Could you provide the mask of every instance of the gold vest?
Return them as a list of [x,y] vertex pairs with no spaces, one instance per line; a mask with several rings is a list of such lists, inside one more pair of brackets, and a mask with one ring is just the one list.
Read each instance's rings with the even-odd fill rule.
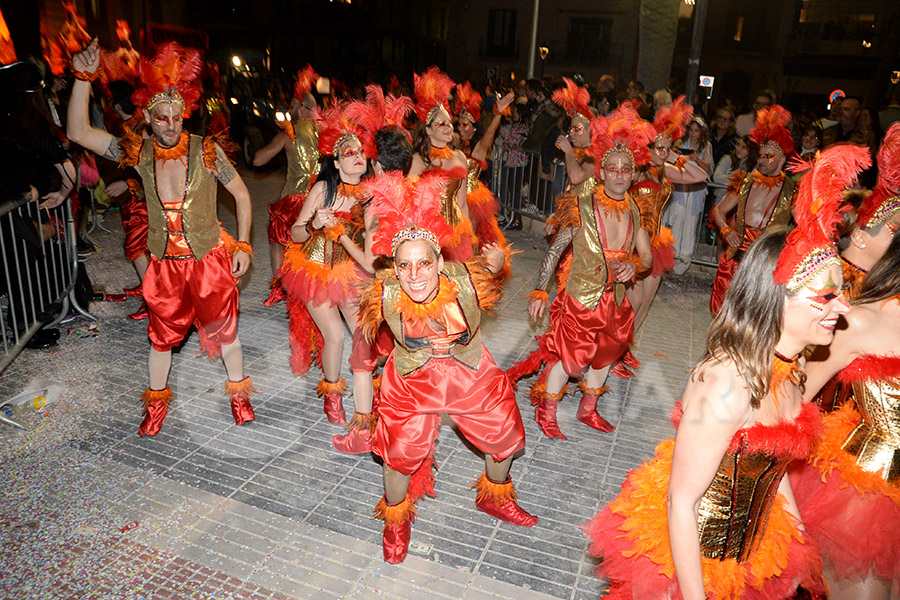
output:
[[[571,268],[566,285],[566,293],[590,311],[595,309],[607,287],[608,272],[595,215],[595,203],[593,199],[594,188],[573,186],[573,190],[579,191],[578,202],[581,225],[572,242],[572,259]],[[632,235],[626,247],[629,254],[633,252],[637,233],[640,228],[640,215],[639,208],[630,194],[626,194],[626,198],[629,203],[632,221]],[[617,304],[621,304],[621,299],[624,293],[624,286],[616,285],[615,291]],[[602,190],[602,184],[598,184],[596,188]]]
[[[482,352],[480,325],[481,310],[477,298],[468,270],[464,265],[457,263],[445,263],[442,273],[457,285],[459,291],[456,301],[460,307],[467,326],[467,341],[453,343],[449,350],[449,356],[476,371],[479,369]],[[403,292],[396,277],[389,275],[384,278],[382,297],[382,311],[386,322],[393,333],[395,348],[393,353],[395,366],[401,376],[405,376],[426,364],[434,356],[431,347],[427,345],[413,350],[407,347],[403,329],[403,316],[396,309],[400,296]]]
[[862,418],[842,445],[842,449],[856,458],[856,464],[863,470],[877,475],[894,487],[900,487],[900,388],[890,381],[856,381],[852,383],[853,395]]
[[[765,225],[764,230],[788,226],[791,221],[795,183],[792,178],[785,176],[779,196],[770,216]],[[754,180],[753,171],[745,176],[741,183],[738,193],[738,204],[734,227],[739,236],[744,240],[745,224],[744,220],[745,214],[745,206]],[[726,251],[728,259],[733,258],[740,249],[729,246]]]
[[[202,138],[196,135],[190,135],[187,171],[187,188],[182,208],[184,236],[195,260],[199,261],[221,241],[221,230],[217,218],[217,206],[216,202],[217,182],[214,176],[206,168],[203,161]],[[138,163],[135,167],[142,178],[148,213],[148,248],[151,254],[160,260],[164,258],[168,240],[167,220],[156,187],[156,169],[153,140],[149,138],[143,142]]]
[[769,513],[777,493],[777,489],[788,465],[792,462],[793,458],[789,457],[776,458],[765,454],[747,451],[747,441],[743,440],[741,446],[737,451],[725,454],[713,480],[700,502],[698,519],[701,554],[708,558],[723,560],[730,558],[743,563],[759,546]]
[[317,149],[318,141],[318,136],[313,119],[301,119],[291,123],[296,137],[286,149],[287,163],[286,179],[281,196],[304,194],[308,192],[312,178],[318,173],[318,167],[319,153]]

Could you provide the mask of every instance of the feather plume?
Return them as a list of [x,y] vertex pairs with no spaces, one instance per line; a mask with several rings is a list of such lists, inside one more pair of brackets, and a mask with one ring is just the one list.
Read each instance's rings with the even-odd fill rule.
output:
[[318,149],[321,154],[328,156],[336,156],[339,149],[334,146],[346,135],[355,136],[359,141],[365,155],[369,158],[375,158],[377,154],[372,134],[350,118],[346,110],[348,104],[338,101],[331,107],[327,109],[317,108],[312,112],[319,128]]
[[751,139],[761,147],[768,142],[772,142],[778,145],[785,156],[789,156],[794,150],[793,138],[785,126],[791,119],[791,113],[778,104],[759,110],[757,114],[756,123],[750,134]]
[[589,106],[590,94],[586,88],[579,86],[571,79],[563,77],[564,86],[554,91],[551,97],[552,101],[557,104],[565,110],[569,117],[580,115],[589,122],[594,116]]
[[10,32],[1,11],[0,12],[0,65],[7,65],[17,61],[16,54]]
[[879,171],[878,184],[883,187],[893,194],[897,194],[900,189],[900,123],[894,123],[887,130],[883,141],[878,151],[877,159]]
[[776,283],[785,283],[789,281],[798,267],[815,251],[833,245],[838,225],[842,222],[842,214],[848,207],[843,205],[843,193],[856,179],[860,173],[871,165],[871,157],[867,148],[849,145],[831,147],[822,152],[811,168],[803,177],[793,208],[793,214],[797,225],[788,236],[785,247],[779,258],[774,275]]
[[652,124],[640,118],[633,106],[629,103],[625,103],[606,117],[600,117],[591,121],[590,127],[592,144],[588,151],[589,155],[595,159],[595,172],[599,176],[602,170],[603,158],[608,151],[616,147],[626,148],[633,154],[636,166],[642,165],[649,161],[649,150],[648,146],[654,135],[655,131]]
[[306,64],[308,65],[299,71],[298,70],[297,81],[295,82],[294,97],[301,101],[305,95],[309,93],[320,77],[310,64]]
[[447,175],[439,172],[430,173],[413,182],[398,172],[392,171],[381,176],[367,180],[364,185],[365,195],[372,198],[370,208],[371,214],[378,218],[378,227],[373,236],[373,253],[389,256],[393,253],[391,246],[395,235],[399,232],[413,227],[430,231],[437,237],[439,244],[443,245],[453,234],[452,229],[441,215],[441,196],[447,184]]
[[473,89],[470,82],[466,81],[464,84],[456,86],[456,99],[454,105],[454,114],[459,117],[466,113],[470,116],[473,123],[477,123],[480,118],[482,99],[482,95]]
[[366,87],[366,102],[354,101],[345,108],[348,117],[362,127],[372,135],[382,128],[393,125],[403,128],[403,120],[413,111],[413,103],[411,99],[405,96],[395,97],[391,95],[385,97],[381,85],[371,84]]
[[185,115],[195,108],[200,97],[200,91],[197,78],[203,66],[202,56],[199,50],[181,47],[177,42],[168,42],[160,46],[155,56],[151,61],[144,58],[138,63],[137,72],[143,86],[133,94],[132,101],[137,106],[145,108],[156,94],[165,92],[176,93],[182,97],[185,104]]
[[442,72],[436,66],[432,66],[422,75],[414,74],[414,92],[416,103],[416,114],[421,122],[426,123],[429,114],[436,106],[442,106],[446,111],[448,97],[455,84],[447,75]]
[[663,107],[658,110],[654,118],[653,125],[657,136],[669,137],[672,140],[680,139],[684,134],[686,128],[693,114],[693,107],[686,103],[684,94],[675,99],[670,106]]

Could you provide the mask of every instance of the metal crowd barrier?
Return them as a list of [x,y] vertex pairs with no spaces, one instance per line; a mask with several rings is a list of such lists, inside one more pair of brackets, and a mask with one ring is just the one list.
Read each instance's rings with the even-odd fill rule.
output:
[[[522,150],[528,157],[527,165],[519,167],[506,167],[508,152],[502,148],[502,144],[495,144],[491,159],[490,182],[488,186],[498,199],[500,206],[499,223],[502,228],[507,228],[515,221],[523,217],[544,222],[554,211],[555,198],[565,190],[566,180],[565,163],[555,158],[547,165],[542,165],[540,153]],[[706,243],[707,216],[704,212],[698,222],[694,252],[692,256],[692,263],[706,266],[717,267],[720,249],[718,236],[712,236],[712,244]],[[725,187],[719,184],[707,182],[708,190]]]
[[[72,214],[72,199],[68,198],[54,209],[38,209],[38,203],[25,197],[0,205],[0,373],[10,364],[33,335],[44,326],[57,324],[68,314],[70,306],[86,317],[97,320],[79,305],[73,292],[78,271],[78,258],[76,248],[75,220]],[[45,241],[43,230],[48,224],[54,229],[54,234]]]

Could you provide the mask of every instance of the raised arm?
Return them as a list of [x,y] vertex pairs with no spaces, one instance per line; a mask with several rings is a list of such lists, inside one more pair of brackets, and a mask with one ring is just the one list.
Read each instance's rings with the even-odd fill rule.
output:
[[682,398],[683,416],[677,431],[668,494],[668,519],[669,541],[679,586],[685,600],[703,600],[707,597],[704,590],[698,523],[699,505],[715,475],[734,434],[751,419],[751,410],[748,392],[731,363],[708,365],[701,382],[695,374],[691,379]]
[[666,178],[672,183],[681,184],[690,184],[699,183],[705,181],[709,175],[707,171],[696,163],[670,150],[669,154],[666,160],[665,171]]
[[[121,156],[121,151],[118,145],[118,139],[105,131],[92,127],[89,120],[89,102],[91,87],[91,82],[76,78],[73,85],[68,107],[66,133],[69,139],[105,158],[118,161]],[[72,57],[72,66],[74,70],[91,74],[96,73],[100,63],[100,51],[98,42],[95,37],[86,48]]]
[[556,147],[563,152],[565,160],[566,173],[569,180],[573,185],[577,185],[587,180],[593,175],[595,163],[590,159],[586,159],[583,163],[579,163],[570,140],[564,135],[559,135],[555,143]]
[[259,167],[265,165],[271,160],[280,152],[292,141],[286,133],[279,131],[267,145],[257,151],[254,156],[252,161],[253,167]]
[[472,157],[478,160],[485,161],[493,145],[494,140],[502,120],[502,114],[505,113],[514,100],[514,92],[510,92],[497,100],[495,109],[497,114],[495,114],[472,151]]

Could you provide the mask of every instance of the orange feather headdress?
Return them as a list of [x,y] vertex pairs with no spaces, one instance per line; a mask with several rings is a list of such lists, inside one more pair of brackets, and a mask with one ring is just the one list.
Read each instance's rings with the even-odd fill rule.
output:
[[683,95],[675,99],[671,105],[660,108],[656,113],[654,118],[653,125],[656,132],[656,139],[666,137],[672,140],[680,139],[684,134],[687,125],[690,121],[693,114],[693,107],[687,104]]
[[337,157],[344,146],[354,140],[359,142],[366,157],[375,158],[377,153],[372,134],[367,131],[359,124],[350,118],[346,110],[348,104],[338,101],[327,109],[316,108],[313,113],[319,129],[318,140],[318,150],[323,155]]
[[450,115],[448,107],[448,97],[455,84],[447,75],[440,71],[436,66],[432,66],[422,75],[414,74],[414,92],[416,103],[415,111],[418,118],[423,124],[428,125],[439,112],[443,112],[449,119]]
[[655,131],[652,124],[640,118],[637,112],[630,103],[625,103],[607,116],[592,120],[590,126],[592,144],[587,153],[595,159],[595,173],[599,176],[609,155],[615,152],[623,152],[631,156],[636,166],[646,164],[650,158],[648,145],[653,138]]
[[877,155],[877,161],[879,170],[877,183],[871,195],[866,198],[858,210],[857,219],[857,225],[861,228],[877,227],[892,218],[900,209],[900,123],[894,123],[888,129]]
[[379,177],[366,180],[364,187],[365,195],[372,198],[370,206],[371,213],[378,218],[378,225],[372,239],[372,251],[380,255],[393,256],[398,246],[405,241],[424,240],[439,254],[442,246],[452,237],[453,231],[441,214],[441,197],[447,183],[447,174],[436,170],[414,181],[393,170]]
[[403,121],[413,110],[413,101],[409,97],[403,96],[396,97],[392,95],[385,96],[381,86],[377,84],[366,85],[366,101],[353,101],[347,106],[345,111],[349,119],[363,127],[369,134],[373,135],[382,128],[393,125],[403,128]]
[[17,60],[15,51],[10,32],[1,11],[0,12],[0,66],[12,64]]
[[794,151],[793,139],[786,126],[791,119],[791,113],[778,104],[770,107],[761,109],[757,112],[756,123],[750,134],[751,139],[759,145],[761,149],[767,145],[776,149],[787,157]]
[[298,72],[297,79],[295,83],[294,92],[294,97],[302,101],[305,95],[308,94],[319,79],[318,73],[314,70],[310,64],[306,64],[308,65],[299,71]]
[[65,21],[58,31],[55,38],[50,39],[43,18],[41,22],[42,48],[44,57],[54,75],[61,75],[70,64],[72,56],[90,44],[92,39],[85,29],[86,23],[85,19],[78,14],[75,2],[68,0],[63,0],[62,4],[65,12]]
[[174,42],[168,42],[160,46],[155,56],[151,61],[143,56],[138,64],[137,72],[142,86],[132,95],[132,103],[149,111],[159,104],[164,103],[181,104],[185,118],[195,108],[200,97],[200,91],[197,78],[203,66],[202,56],[198,49],[185,48]]
[[849,206],[843,206],[843,191],[855,181],[859,173],[871,165],[871,157],[867,148],[845,145],[824,150],[809,168],[800,183],[799,191],[793,207],[793,214],[797,225],[789,234],[773,275],[776,284],[784,284],[790,293],[795,294],[802,288],[807,280],[833,265],[841,265],[834,242],[843,213]]
[[469,81],[456,86],[456,97],[454,105],[454,114],[459,118],[464,118],[475,124],[480,119],[482,95],[473,89]]
[[589,105],[590,94],[586,88],[579,86],[571,79],[563,77],[564,86],[554,91],[551,97],[552,101],[564,109],[570,118],[579,118],[589,123],[595,117]]

